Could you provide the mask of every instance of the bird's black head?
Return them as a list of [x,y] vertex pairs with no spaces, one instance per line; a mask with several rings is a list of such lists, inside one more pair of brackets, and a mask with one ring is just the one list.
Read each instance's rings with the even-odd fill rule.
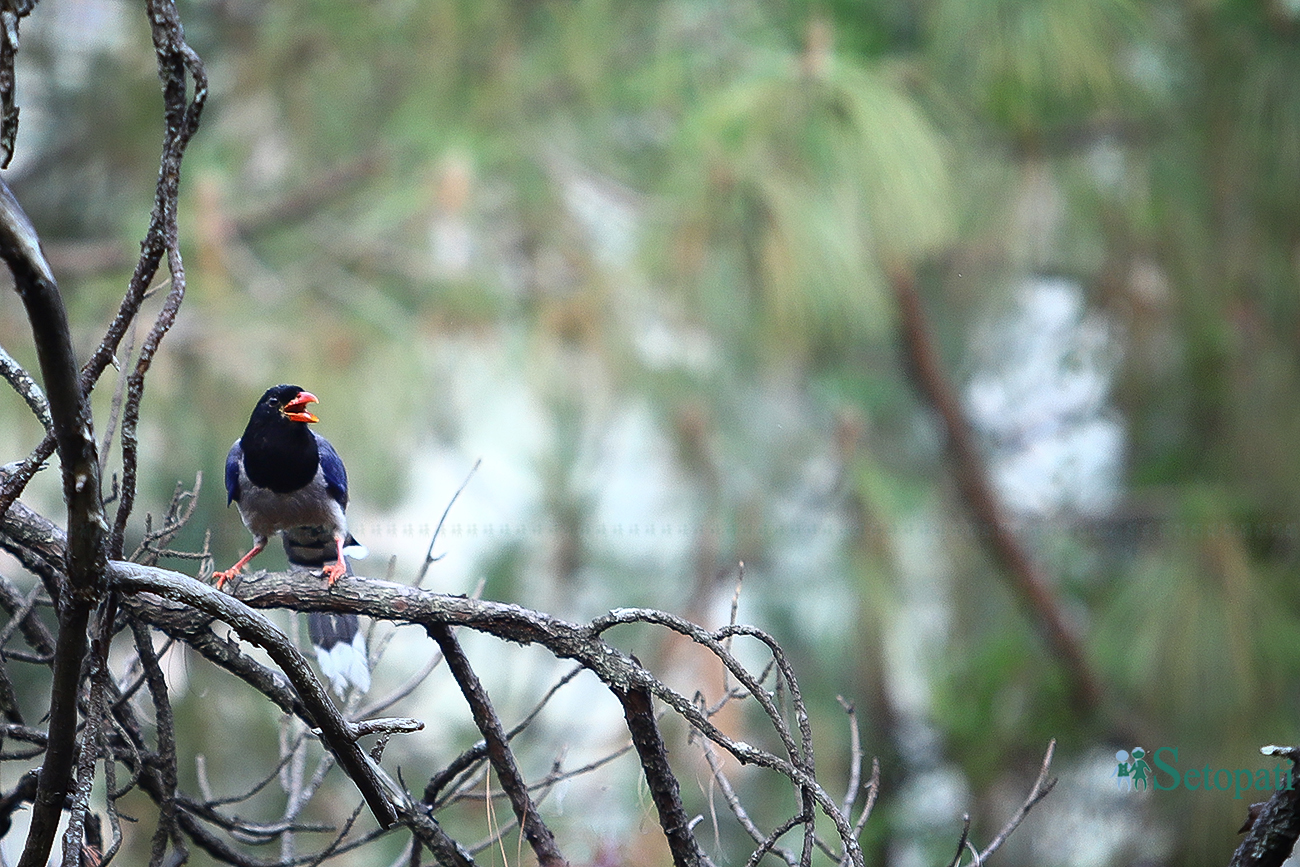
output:
[[316,473],[319,457],[316,441],[308,426],[319,419],[305,409],[309,404],[319,402],[315,396],[297,386],[284,384],[268,389],[254,408],[240,442],[243,450],[245,469],[251,481],[260,486],[280,492],[292,491],[306,484]]
[[255,422],[264,425],[271,425],[287,423],[314,423],[319,420],[315,415],[307,411],[306,407],[312,403],[318,403],[318,399],[312,394],[295,385],[281,384],[267,390],[257,404],[250,418],[250,426]]

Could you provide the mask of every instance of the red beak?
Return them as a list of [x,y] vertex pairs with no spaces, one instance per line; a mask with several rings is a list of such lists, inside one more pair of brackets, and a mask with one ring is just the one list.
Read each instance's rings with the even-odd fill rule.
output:
[[284,405],[282,411],[285,416],[291,420],[306,423],[315,423],[319,421],[318,417],[304,409],[310,404],[319,402],[317,397],[306,391],[301,391],[294,399]]

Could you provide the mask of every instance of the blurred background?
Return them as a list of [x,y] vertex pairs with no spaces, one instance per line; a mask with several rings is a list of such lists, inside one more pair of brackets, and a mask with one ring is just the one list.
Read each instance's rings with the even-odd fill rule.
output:
[[[1299,740],[1300,604],[1300,4],[1293,0],[297,0],[192,0],[180,10],[212,83],[202,127],[184,161],[181,222],[189,296],[147,380],[138,521],[204,474],[197,513],[177,547],[210,549],[223,569],[250,541],[221,487],[222,459],[266,386],[292,381],[319,395],[321,425],[351,469],[353,530],[373,551],[361,573],[413,581],[442,512],[477,460],[483,461],[446,519],[424,587],[512,602],[582,621],[619,606],[656,606],[714,627],[725,623],[743,560],[740,619],[773,632],[791,654],[813,711],[819,774],[832,792],[847,778],[850,736],[837,694],[857,706],[865,754],[881,757],[882,797],[862,839],[871,865],[947,864],[967,811],[982,846],[1020,803],[1053,736],[1061,782],[996,858],[1003,865],[1224,864],[1254,791],[1119,791],[1116,751],[1177,749],[1177,769],[1273,768],[1257,747]],[[45,0],[22,25],[17,155],[7,177],[45,240],[83,353],[91,350],[121,297],[149,216],[161,133],[159,85],[143,10],[119,0]],[[1100,699],[1089,707],[1070,700],[1070,678],[974,520],[938,417],[905,355],[899,278],[917,288],[941,361],[1010,525],[1079,638]],[[278,720],[266,702],[197,659],[169,659],[185,751],[204,754],[219,795],[275,764]],[[628,757],[565,785],[544,805],[574,863],[668,863],[649,800]],[[619,745],[618,707],[583,677],[562,691],[521,748],[529,775],[601,755]],[[429,723],[387,753],[414,786],[478,737],[442,670],[397,710]],[[470,653],[510,725],[566,670],[540,651],[466,638]],[[697,834],[720,864],[749,854],[695,749],[670,727],[689,808],[707,816]],[[720,696],[719,673],[659,633],[631,630],[610,636],[684,689]],[[755,818],[776,823],[793,812],[792,794],[755,771],[730,769]],[[428,640],[399,628],[376,673],[377,691],[401,683],[432,654]],[[41,431],[18,398],[0,399],[0,463],[25,457]],[[0,345],[35,370],[28,330],[14,302],[0,321]],[[487,835],[483,804],[440,817],[458,837]],[[43,472],[25,499],[53,516],[62,514],[56,474]],[[726,723],[740,740],[769,738],[744,709]],[[317,812],[346,817],[356,796],[342,786]],[[107,378],[95,399],[102,433],[113,388]],[[347,863],[388,863],[400,850],[383,850]],[[277,545],[256,565],[284,565]]]

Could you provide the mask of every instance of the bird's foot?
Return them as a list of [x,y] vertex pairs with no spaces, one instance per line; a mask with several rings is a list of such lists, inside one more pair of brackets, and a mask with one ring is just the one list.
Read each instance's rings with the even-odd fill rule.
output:
[[327,584],[332,587],[338,578],[347,574],[347,565],[345,561],[341,559],[331,564],[327,565],[323,568],[323,575],[327,580]]
[[215,572],[213,577],[217,580],[215,586],[217,590],[222,590],[225,583],[239,574],[242,570],[238,567],[232,567],[231,569]]

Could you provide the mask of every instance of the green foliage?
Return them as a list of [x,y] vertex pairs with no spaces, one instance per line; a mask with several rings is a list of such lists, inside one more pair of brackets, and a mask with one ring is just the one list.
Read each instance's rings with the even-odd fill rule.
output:
[[[892,264],[927,255],[947,238],[949,189],[942,142],[915,103],[884,72],[822,54],[826,47],[812,45],[802,58],[781,54],[710,99],[685,121],[679,152],[684,175],[678,183],[676,227],[670,242],[689,257],[683,277],[710,294],[738,284],[757,308],[755,319],[782,342],[796,346],[806,337],[880,334],[891,322],[886,273]],[[746,299],[721,297],[704,306],[728,310],[747,303]]]
[[1106,0],[1083,3],[1061,0],[1027,3],[1016,0],[941,0],[934,5],[931,22],[931,50],[952,84],[967,91],[992,123],[1016,137],[1033,136],[1064,123],[1079,122],[1093,112],[1113,105],[1124,83],[1122,49],[1132,46],[1126,38],[1136,25],[1134,8],[1127,0]]

